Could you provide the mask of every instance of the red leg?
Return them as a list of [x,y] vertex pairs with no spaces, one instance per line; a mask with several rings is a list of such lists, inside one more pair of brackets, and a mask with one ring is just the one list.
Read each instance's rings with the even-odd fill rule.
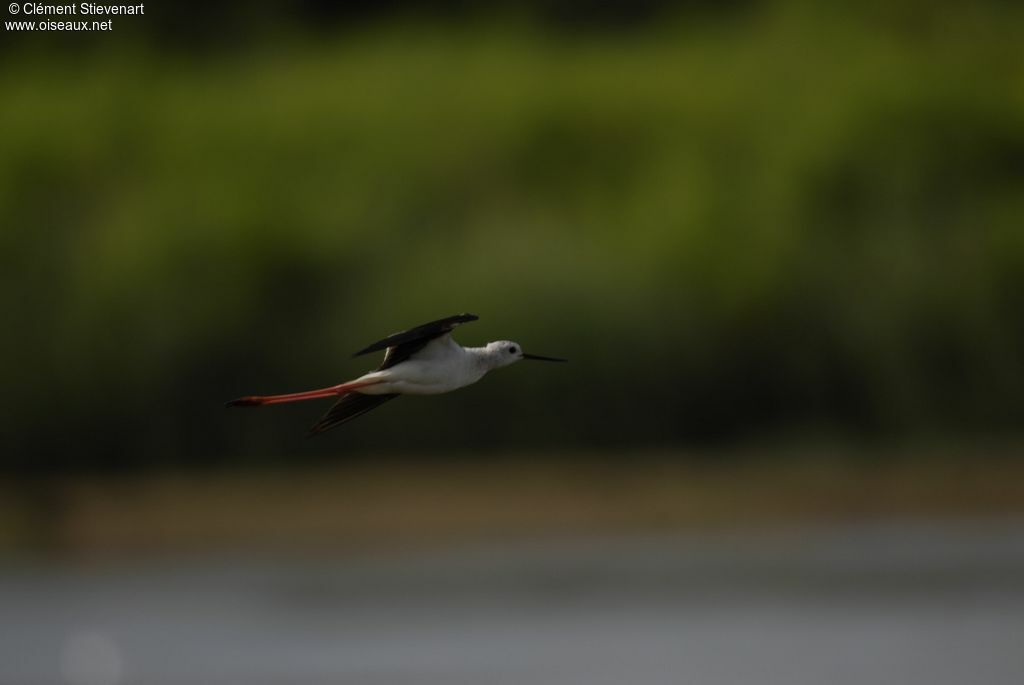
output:
[[309,400],[340,396],[362,387],[376,384],[381,381],[368,381],[364,382],[350,382],[316,390],[287,394],[264,396],[246,396],[228,402],[226,406],[258,406]]

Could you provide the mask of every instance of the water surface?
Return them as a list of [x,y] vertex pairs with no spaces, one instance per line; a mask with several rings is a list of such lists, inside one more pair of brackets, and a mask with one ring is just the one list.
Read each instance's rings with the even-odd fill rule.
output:
[[0,685],[116,685],[120,683],[220,685],[235,683],[475,684],[602,685],[630,683],[718,685],[771,685],[893,683],[931,685],[1024,683],[1024,522],[887,524],[765,532],[496,543],[429,553],[337,557],[214,558],[91,565],[8,565],[0,568]]

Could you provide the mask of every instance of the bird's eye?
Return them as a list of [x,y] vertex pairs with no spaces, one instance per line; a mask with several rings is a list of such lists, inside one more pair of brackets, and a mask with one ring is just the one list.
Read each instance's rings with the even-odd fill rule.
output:
[[516,346],[512,346],[509,348],[509,352],[512,354],[516,354],[518,351]]

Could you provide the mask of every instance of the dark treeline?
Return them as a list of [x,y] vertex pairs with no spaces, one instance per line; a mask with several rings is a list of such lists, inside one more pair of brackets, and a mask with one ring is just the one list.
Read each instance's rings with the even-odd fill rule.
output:
[[[0,455],[7,470],[243,463],[378,452],[654,448],[828,436],[871,440],[1017,434],[1024,418],[1024,107],[1014,80],[1022,67],[1019,11],[1008,5],[875,4],[835,10],[799,2],[740,4],[709,22],[688,22],[701,5],[668,16],[660,3],[642,4],[632,29],[566,36],[495,18],[466,30],[443,13],[467,16],[477,10],[446,2],[432,22],[400,21],[402,2],[383,10],[309,3],[296,10],[320,37],[307,43],[281,33],[286,50],[247,52],[179,60],[138,45],[77,57],[9,49],[0,83],[0,285],[7,332],[0,340],[4,384]],[[483,317],[458,333],[464,344],[512,337],[528,350],[572,358],[566,367],[516,366],[450,397],[396,401],[340,431],[307,442],[301,436],[323,405],[226,412],[221,403],[237,395],[321,387],[367,369],[349,354],[384,333],[461,310]],[[533,5],[555,15],[588,6],[565,2]]]

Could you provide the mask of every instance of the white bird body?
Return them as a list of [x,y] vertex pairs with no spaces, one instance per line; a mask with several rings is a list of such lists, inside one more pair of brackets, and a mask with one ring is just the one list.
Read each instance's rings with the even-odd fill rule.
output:
[[377,370],[365,374],[351,381],[315,390],[281,395],[245,396],[229,402],[227,406],[257,406],[334,397],[338,401],[318,423],[311,428],[311,434],[319,433],[358,417],[383,403],[400,395],[432,395],[446,393],[475,383],[490,371],[526,359],[549,361],[567,361],[563,359],[524,353],[518,344],[510,341],[491,342],[482,347],[463,347],[453,340],[449,332],[459,325],[479,318],[472,314],[459,314],[396,333],[357,352],[356,356],[379,350],[386,350],[384,358]]
[[427,343],[422,350],[412,354],[408,359],[389,368],[368,373],[354,380],[353,384],[368,383],[362,387],[355,388],[354,392],[370,395],[398,394],[419,395],[432,395],[446,393],[476,383],[489,371],[517,360],[513,358],[503,364],[500,352],[501,346],[509,345],[518,350],[516,345],[504,341],[483,347],[464,347],[455,342],[450,335],[446,334]]

